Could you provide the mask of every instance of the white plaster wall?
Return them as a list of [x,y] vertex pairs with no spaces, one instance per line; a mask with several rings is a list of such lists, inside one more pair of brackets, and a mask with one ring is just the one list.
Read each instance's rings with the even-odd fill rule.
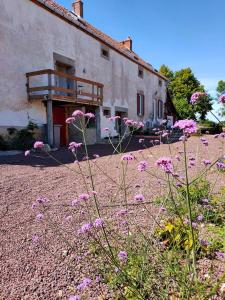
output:
[[[46,123],[46,110],[44,104],[34,101],[29,103],[27,99],[25,73],[50,68],[54,69],[53,60],[53,52],[63,55],[75,61],[75,67],[77,76],[100,82],[104,84],[104,101],[103,106],[111,107],[111,113],[114,114],[114,106],[118,106],[128,108],[128,117],[137,120],[148,120],[153,110],[153,101],[155,92],[158,91],[157,97],[165,102],[165,86],[164,81],[162,89],[158,84],[158,77],[155,75],[145,70],[143,79],[138,77],[138,65],[111,49],[110,50],[110,60],[105,59],[100,56],[100,42],[83,32],[28,0],[0,0],[0,45],[0,58],[1,74],[5,75],[0,77],[0,126],[26,126],[28,122],[28,117],[39,124]],[[137,116],[136,100],[139,89],[145,93],[145,116],[141,118]],[[101,112],[101,128],[112,126],[112,132],[115,124],[110,125]],[[85,67],[86,73],[82,73]],[[105,135],[102,130],[102,137]]]

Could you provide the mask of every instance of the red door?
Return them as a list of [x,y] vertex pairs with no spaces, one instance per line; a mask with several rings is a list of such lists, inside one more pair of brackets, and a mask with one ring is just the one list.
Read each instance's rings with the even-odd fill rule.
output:
[[61,146],[65,146],[67,144],[66,137],[66,122],[65,124],[66,118],[66,112],[65,107],[61,106],[60,106],[53,107],[53,124],[57,124],[61,125],[60,132],[60,144]]

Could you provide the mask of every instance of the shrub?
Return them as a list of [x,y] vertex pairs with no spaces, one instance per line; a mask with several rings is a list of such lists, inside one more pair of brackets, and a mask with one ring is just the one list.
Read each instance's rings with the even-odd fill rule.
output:
[[9,140],[9,144],[11,149],[14,149],[25,150],[31,147],[34,141],[34,130],[38,128],[38,126],[34,123],[30,121],[25,129],[17,130],[17,129],[12,127],[7,129],[10,137]]

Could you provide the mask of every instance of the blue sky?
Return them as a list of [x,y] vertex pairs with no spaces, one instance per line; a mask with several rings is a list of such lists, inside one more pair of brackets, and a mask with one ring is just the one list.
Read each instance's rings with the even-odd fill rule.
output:
[[[118,40],[122,40],[129,36],[133,38],[133,49],[143,58],[157,68],[164,63],[174,70],[177,70],[184,67],[191,67],[197,77],[211,94],[215,94],[215,90],[218,80],[225,80],[225,40],[224,36],[225,28],[225,0],[128,0],[83,0],[84,4],[84,18],[93,25]],[[69,0],[56,0],[57,2],[70,9],[73,1]]]

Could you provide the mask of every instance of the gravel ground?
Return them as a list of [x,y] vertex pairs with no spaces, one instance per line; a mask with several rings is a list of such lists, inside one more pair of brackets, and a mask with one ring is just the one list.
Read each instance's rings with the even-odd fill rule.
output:
[[[67,164],[62,166],[44,155],[33,154],[25,159],[23,155],[11,157],[0,157],[0,300],[68,299],[68,296],[75,293],[75,286],[86,276],[91,276],[94,282],[97,275],[98,266],[89,252],[84,238],[78,238],[75,232],[87,217],[85,212],[75,210],[70,224],[65,219],[69,213],[69,207],[72,199],[76,198],[79,194],[86,191],[78,165],[73,163],[74,159],[71,153],[66,150],[61,150],[51,154],[57,159]],[[109,156],[111,150],[106,144],[89,147],[90,153],[88,157],[92,158],[94,153],[99,153],[101,157],[96,160],[92,159],[94,183],[94,190],[98,192],[99,203],[105,216],[112,218],[113,214],[123,205],[122,197],[119,193],[116,201],[113,197],[117,190],[116,184],[120,175],[118,165],[120,161],[120,155]],[[144,194],[147,202],[160,195],[165,193],[163,186],[159,184],[158,179],[147,174],[137,172],[137,161],[130,161],[127,173],[127,181],[129,187],[127,196],[131,204],[134,194],[140,192]],[[208,147],[199,144],[199,138],[195,137],[189,138],[188,149],[190,156],[198,152],[199,167],[193,167],[190,171],[193,176],[197,169],[202,167],[200,163],[203,158],[213,160],[222,154],[221,143],[211,136],[207,136],[209,143]],[[144,149],[142,153],[137,151],[133,153],[138,160],[148,159],[151,172],[156,175],[154,164],[155,160],[161,156],[170,156],[170,150],[173,155],[181,148],[181,143],[173,143],[169,149],[167,144]],[[130,220],[138,220],[143,227],[151,225],[153,215],[157,214],[157,208],[151,203],[146,210],[131,206]],[[30,208],[39,195],[47,197],[52,207],[42,222],[35,219],[36,212]],[[114,299],[113,295],[102,283],[94,283],[91,288],[91,292],[86,295],[86,299]],[[62,236],[66,234],[68,240],[74,247],[76,255],[68,253],[68,247],[55,232],[56,224],[60,224]],[[214,174],[210,174],[211,181],[216,179],[215,191],[225,184],[225,176],[216,178]],[[87,162],[83,160],[80,164],[83,170],[85,178],[89,183],[90,179],[87,170]],[[39,243],[32,243],[32,237],[36,234],[41,237]],[[89,190],[93,189],[88,182]],[[128,150],[134,150],[133,146]]]

